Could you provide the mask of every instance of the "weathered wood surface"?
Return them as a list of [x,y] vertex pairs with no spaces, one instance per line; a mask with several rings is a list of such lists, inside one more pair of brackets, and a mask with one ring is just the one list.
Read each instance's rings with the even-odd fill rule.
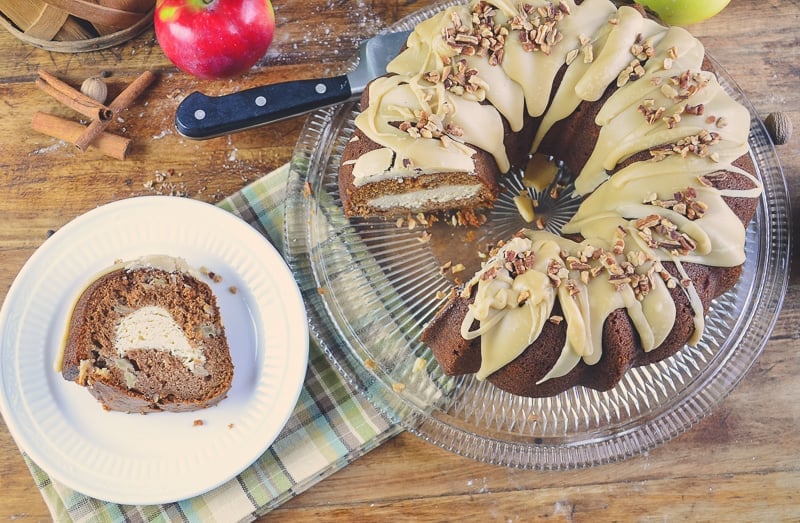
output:
[[[161,54],[151,31],[118,48],[84,54],[65,55],[41,51],[0,32],[0,245],[0,299],[4,298],[19,269],[51,232],[95,206],[134,195],[179,194],[213,203],[288,160],[304,119],[296,118],[258,129],[201,142],[184,139],[176,133],[171,122],[179,99],[198,88],[212,95],[264,83],[340,73],[356,53],[357,40],[428,4],[424,1],[381,0],[349,2],[298,0],[276,4],[278,31],[273,45],[259,70],[232,81],[200,82],[178,72]],[[482,464],[455,455],[404,433],[284,505],[263,519],[272,521],[449,520],[479,515],[486,520],[625,521],[784,521],[800,519],[800,378],[800,279],[795,268],[783,310],[763,354],[742,382],[714,413],[684,435],[644,455],[611,465],[560,473],[515,470]],[[721,15],[691,28],[715,58],[730,72],[762,116],[774,111],[787,111],[795,123],[800,122],[800,6],[793,0],[735,0]],[[77,86],[85,78],[107,70],[111,97],[146,68],[159,73],[159,80],[108,129],[135,140],[128,160],[108,159],[96,151],[80,153],[71,146],[29,130],[35,110],[75,117],[34,87],[36,72],[42,66]],[[51,519],[15,444],[4,425],[0,426],[0,520],[39,521]],[[797,137],[778,149],[794,206],[800,208],[800,156]]]

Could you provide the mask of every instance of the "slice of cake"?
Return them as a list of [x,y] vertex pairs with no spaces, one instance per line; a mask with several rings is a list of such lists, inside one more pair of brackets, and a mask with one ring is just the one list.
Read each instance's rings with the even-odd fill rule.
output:
[[154,256],[114,265],[94,280],[79,297],[72,312],[60,367],[64,378],[87,388],[107,409],[126,412],[191,411],[214,405],[225,397],[233,379],[233,366],[222,320],[213,290],[181,259],[164,256]]

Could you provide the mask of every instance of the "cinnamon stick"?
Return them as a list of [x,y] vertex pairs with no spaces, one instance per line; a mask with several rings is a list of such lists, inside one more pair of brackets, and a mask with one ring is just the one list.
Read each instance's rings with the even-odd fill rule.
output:
[[[130,106],[147,88],[156,79],[156,75],[150,71],[145,71],[125,88],[109,105],[113,115],[116,115],[124,109]],[[92,121],[74,143],[79,150],[85,151],[94,140],[101,136],[112,120],[101,120],[97,119]]]
[[[47,113],[36,112],[31,123],[33,129],[43,134],[72,143],[76,142],[85,132],[87,128],[82,124]],[[91,144],[104,154],[122,161],[126,158],[131,139],[106,132],[101,132]]]
[[108,107],[91,98],[57,78],[57,77],[46,71],[41,69],[38,71],[39,77],[36,81],[36,86],[47,94],[51,96],[66,106],[92,119],[109,120],[112,116],[112,110]]

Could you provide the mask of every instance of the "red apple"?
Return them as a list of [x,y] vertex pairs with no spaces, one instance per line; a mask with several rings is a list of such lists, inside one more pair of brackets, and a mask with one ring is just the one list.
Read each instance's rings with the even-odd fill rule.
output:
[[159,44],[166,56],[179,68],[185,72],[203,79],[214,79],[227,78],[244,73],[263,57],[272,41],[275,27],[274,11],[270,0],[157,0],[154,18],[155,33]]

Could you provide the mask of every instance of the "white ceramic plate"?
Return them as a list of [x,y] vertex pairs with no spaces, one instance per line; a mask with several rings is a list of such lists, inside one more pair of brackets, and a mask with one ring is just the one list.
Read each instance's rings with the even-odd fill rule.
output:
[[[255,230],[232,214],[211,205],[188,199],[160,196],[125,199],[93,210],[72,221],[47,240],[26,263],[10,289],[0,315],[0,410],[18,445],[53,478],[78,491],[96,498],[127,504],[156,504],[188,498],[209,490],[229,480],[258,458],[276,438],[295,406],[305,375],[308,356],[308,328],[302,298],[292,275],[277,251]],[[53,369],[74,300],[94,275],[118,259],[129,259],[152,253],[184,257],[195,268],[206,267],[222,276],[222,282],[210,283],[218,299],[235,366],[233,384],[227,398],[213,408],[185,413],[128,414],[106,411],[85,389],[65,380]]]

